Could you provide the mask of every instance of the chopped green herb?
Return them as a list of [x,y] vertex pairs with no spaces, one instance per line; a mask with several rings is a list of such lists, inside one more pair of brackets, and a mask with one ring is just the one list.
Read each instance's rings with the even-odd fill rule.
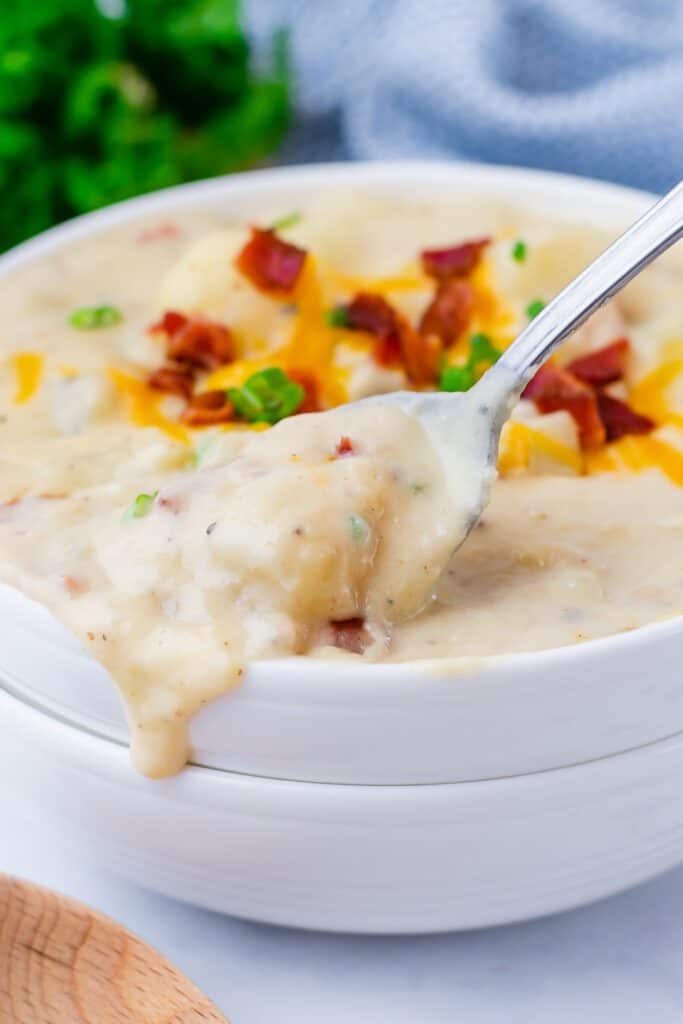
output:
[[201,467],[206,456],[218,439],[218,435],[215,433],[203,436],[198,442],[191,456],[191,464],[192,468],[197,469]]
[[325,321],[329,327],[347,327],[349,322],[348,315],[348,309],[344,306],[336,306],[325,311]]
[[305,392],[302,386],[288,377],[280,367],[271,367],[253,374],[241,388],[227,388],[227,395],[239,417],[250,422],[265,422],[271,425],[296,412],[304,400]]
[[485,363],[490,365],[496,362],[501,354],[500,350],[495,347],[489,337],[482,333],[477,333],[470,338],[470,353],[469,362],[475,369],[478,364]]
[[475,382],[475,378],[471,369],[466,365],[462,366],[447,366],[442,370],[440,380],[440,390],[450,392],[463,392],[469,390]]
[[410,495],[420,495],[424,493],[427,489],[428,485],[424,483],[411,483],[408,488]]
[[138,494],[134,501],[129,507],[124,514],[124,519],[133,519],[142,518],[148,515],[151,510],[158,495],[158,490],[151,493],[142,493]]
[[348,525],[349,533],[353,541],[359,544],[366,543],[370,536],[371,532],[371,528],[367,522],[362,516],[355,514],[348,515]]
[[545,307],[544,301],[540,299],[536,299],[531,301],[526,308],[526,314],[530,321],[540,314]]
[[500,357],[501,353],[493,344],[489,337],[482,333],[477,333],[470,338],[470,351],[467,361],[464,365],[453,365],[444,367],[441,373],[440,384],[440,390],[450,392],[462,392],[470,389],[482,373]]
[[527,244],[522,240],[516,240],[512,247],[511,254],[513,260],[520,263],[525,262],[528,253]]
[[69,318],[70,326],[80,330],[90,330],[114,326],[122,322],[123,316],[120,310],[113,306],[107,305],[92,307],[82,307],[74,311]]
[[296,225],[302,220],[302,215],[299,211],[294,211],[277,219],[270,225],[271,231],[281,231]]

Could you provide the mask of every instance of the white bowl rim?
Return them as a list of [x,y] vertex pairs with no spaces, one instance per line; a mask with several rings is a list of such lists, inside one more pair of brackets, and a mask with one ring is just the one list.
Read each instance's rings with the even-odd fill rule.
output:
[[0,274],[11,271],[36,255],[43,255],[62,244],[78,238],[83,238],[129,219],[182,205],[192,199],[209,202],[227,190],[232,193],[257,188],[267,192],[278,185],[297,181],[315,184],[322,181],[344,185],[364,185],[413,179],[443,181],[456,174],[464,178],[469,177],[487,188],[516,179],[519,184],[538,185],[585,191],[586,195],[611,200],[641,204],[657,200],[655,193],[594,178],[515,165],[493,164],[454,160],[416,160],[344,161],[301,164],[264,168],[213,177],[170,187],[131,198],[67,220],[48,229],[0,254]]
[[631,747],[573,763],[554,765],[510,775],[451,780],[407,781],[392,783],[362,782],[349,783],[323,779],[308,779],[265,776],[190,760],[180,773],[152,781],[131,768],[127,743],[45,709],[0,686],[0,711],[4,706],[8,716],[14,715],[26,734],[48,738],[53,748],[59,748],[59,756],[80,762],[89,772],[137,789],[158,792],[163,797],[174,793],[182,798],[190,788],[199,799],[207,783],[220,788],[223,779],[248,791],[253,787],[275,794],[287,790],[305,797],[333,793],[355,805],[357,792],[363,791],[365,797],[375,795],[392,799],[404,793],[420,791],[420,799],[428,795],[491,791],[510,783],[520,787],[544,786],[548,778],[571,780],[595,769],[610,773],[623,782],[622,764],[637,765],[683,745],[683,731],[678,730],[636,747]]

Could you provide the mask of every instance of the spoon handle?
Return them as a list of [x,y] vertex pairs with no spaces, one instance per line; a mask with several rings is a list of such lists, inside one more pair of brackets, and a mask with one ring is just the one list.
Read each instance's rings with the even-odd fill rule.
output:
[[547,305],[530,323],[504,353],[498,363],[512,372],[518,380],[520,389],[555,348],[580,326],[591,314],[626,285],[631,279],[683,236],[683,183],[682,181],[652,207]]

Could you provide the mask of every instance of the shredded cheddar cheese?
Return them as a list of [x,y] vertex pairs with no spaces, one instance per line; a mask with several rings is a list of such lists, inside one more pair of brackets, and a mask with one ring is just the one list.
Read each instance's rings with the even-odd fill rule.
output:
[[647,375],[635,386],[629,397],[630,404],[638,412],[649,417],[659,424],[672,422],[683,425],[683,417],[672,408],[668,395],[668,390],[673,383],[683,372],[683,359],[677,359],[663,364]]
[[683,454],[672,446],[653,436],[627,436],[608,446],[606,450],[617,469],[622,468],[632,472],[641,472],[654,468],[658,469],[677,485],[683,486]]
[[508,422],[501,439],[501,447],[498,464],[500,472],[504,475],[517,470],[527,468],[533,451],[542,454],[555,461],[570,468],[577,473],[583,472],[583,460],[580,453],[547,434],[520,421]]
[[44,367],[44,356],[38,352],[16,352],[12,358],[16,381],[16,388],[13,399],[15,404],[24,404],[34,397],[38,391],[42,382]]
[[469,331],[470,334],[480,332],[488,335],[494,339],[497,348],[506,349],[514,339],[513,329],[516,318],[511,306],[505,302],[493,287],[491,268],[485,259],[472,272],[469,279],[474,288],[475,300],[474,304],[473,321]]
[[222,390],[230,387],[241,387],[251,375],[272,365],[279,365],[281,358],[281,353],[272,353],[257,358],[241,359],[220,367],[208,375],[204,380],[198,391]]
[[349,399],[348,381],[349,379],[349,370],[345,367],[331,366],[321,380],[321,395],[325,408],[331,408],[346,403]]
[[584,465],[586,473],[590,475],[607,472],[614,472],[619,468],[618,463],[613,450],[613,446],[607,446],[599,449],[587,451],[584,455]]
[[191,443],[190,433],[180,424],[163,415],[158,408],[163,396],[152,391],[141,379],[112,366],[109,370],[109,375],[117,391],[127,400],[130,419],[138,427],[155,427],[175,441],[187,445]]
[[417,264],[411,264],[402,272],[391,276],[372,278],[352,275],[333,268],[325,268],[325,278],[333,289],[343,292],[369,292],[386,296],[392,293],[408,292],[428,288],[430,284],[429,280],[420,270]]
[[501,442],[498,457],[498,468],[501,475],[506,475],[517,470],[522,470],[527,468],[529,460],[528,432],[523,429],[516,429],[524,425],[517,423],[508,423],[501,436]]
[[298,308],[298,312],[291,337],[284,356],[285,366],[295,366],[314,371],[324,371],[331,361],[335,343],[334,331],[324,321],[325,306],[323,292],[315,259],[309,254],[295,292],[294,298]]

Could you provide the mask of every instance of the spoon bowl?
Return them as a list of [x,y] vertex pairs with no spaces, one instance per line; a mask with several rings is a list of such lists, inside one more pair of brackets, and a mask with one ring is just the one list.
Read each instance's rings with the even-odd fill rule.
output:
[[429,438],[442,466],[455,516],[459,525],[458,545],[463,542],[478,520],[489,499],[491,485],[495,479],[498,444],[501,430],[515,402],[517,378],[503,367],[494,374],[490,370],[470,391],[457,393],[400,391],[372,397],[353,403],[357,406],[371,404],[394,405],[420,422]]

